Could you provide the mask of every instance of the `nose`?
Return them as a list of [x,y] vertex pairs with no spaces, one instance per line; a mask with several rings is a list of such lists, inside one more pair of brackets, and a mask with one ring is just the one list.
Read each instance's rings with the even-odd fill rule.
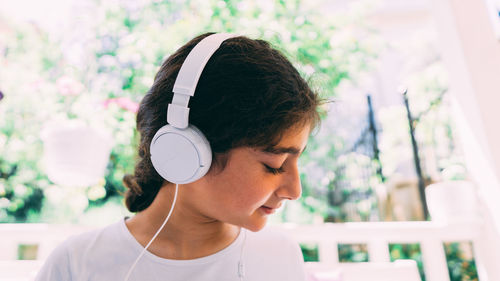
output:
[[280,186],[276,191],[276,195],[280,198],[284,199],[293,200],[300,198],[302,191],[300,176],[300,174],[297,163],[292,166],[294,167],[290,167],[286,173]]

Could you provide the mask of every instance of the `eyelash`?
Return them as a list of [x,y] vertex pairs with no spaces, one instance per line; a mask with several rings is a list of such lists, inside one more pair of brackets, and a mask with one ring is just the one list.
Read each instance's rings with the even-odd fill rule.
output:
[[278,168],[274,168],[269,166],[265,164],[263,165],[266,167],[267,171],[275,175],[277,175],[283,173],[284,171],[283,167]]

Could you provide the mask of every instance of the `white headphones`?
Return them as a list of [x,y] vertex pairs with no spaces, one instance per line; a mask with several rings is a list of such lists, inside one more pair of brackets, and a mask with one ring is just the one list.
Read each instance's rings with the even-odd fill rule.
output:
[[210,58],[225,40],[237,36],[237,35],[225,33],[219,33],[210,35],[199,42],[188,55],[182,65],[175,82],[173,89],[174,94],[172,103],[168,105],[167,118],[168,124],[159,129],[153,138],[150,147],[151,160],[154,168],[163,178],[172,183],[183,184],[194,182],[204,176],[208,171],[210,167],[212,159],[212,154],[209,142],[200,130],[194,126],[189,124],[189,111],[188,104],[191,96],[193,96],[200,76],[206,64]]
[[[194,182],[204,176],[210,168],[212,158],[212,154],[209,142],[200,130],[194,126],[189,124],[189,111],[188,104],[191,96],[193,96],[199,79],[204,68],[209,59],[225,40],[237,36],[233,34],[221,33],[208,36],[200,41],[187,56],[180,69],[173,88],[174,95],[172,103],[168,105],[167,118],[168,124],[159,129],[153,137],[150,147],[151,161],[156,171],[165,179],[176,184],[173,202],[169,212],[163,223],[149,242],[136,259],[123,280],[128,281],[135,266],[161,231],[168,221],[173,211],[176,202],[178,191],[178,185]],[[237,275],[241,281],[244,277],[244,270],[243,255],[246,238],[246,231],[242,229],[244,233],[244,238],[239,257]]]

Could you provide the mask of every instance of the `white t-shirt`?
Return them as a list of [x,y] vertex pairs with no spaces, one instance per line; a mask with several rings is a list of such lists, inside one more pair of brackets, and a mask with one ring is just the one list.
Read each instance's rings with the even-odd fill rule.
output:
[[[190,260],[174,260],[161,258],[147,251],[138,262],[128,281],[239,281],[238,270],[242,243],[246,232],[246,240],[243,253],[244,275],[243,281],[275,281],[279,280],[296,281],[305,281],[305,275],[303,257],[298,244],[280,232],[265,228],[258,232],[253,232],[243,229],[235,241],[224,249],[209,256]],[[124,279],[129,269],[143,249],[142,245],[137,242],[126,226],[125,219],[121,220],[104,228],[78,235],[70,238],[56,248],[48,258],[35,279],[37,281],[119,281]]]

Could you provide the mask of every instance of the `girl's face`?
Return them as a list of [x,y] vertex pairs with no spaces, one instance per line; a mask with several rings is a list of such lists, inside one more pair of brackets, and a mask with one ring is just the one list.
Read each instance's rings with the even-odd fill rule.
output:
[[301,187],[298,166],[298,158],[305,148],[310,131],[310,127],[306,126],[299,129],[292,129],[285,133],[279,144],[271,150],[242,147],[233,149],[228,153],[227,164],[223,170],[215,169],[193,184],[190,200],[203,215],[212,219],[243,227],[253,231],[258,231],[265,226],[268,216],[281,206],[285,200],[295,200],[301,196]]

